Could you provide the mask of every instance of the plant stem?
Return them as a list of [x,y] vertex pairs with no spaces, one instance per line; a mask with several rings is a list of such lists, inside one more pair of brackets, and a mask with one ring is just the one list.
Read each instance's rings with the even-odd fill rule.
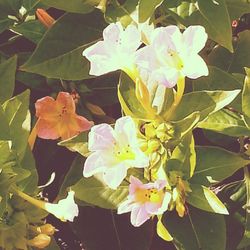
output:
[[185,88],[185,78],[183,77],[179,79],[177,83],[177,91],[175,96],[174,101],[169,110],[166,111],[163,115],[164,120],[167,121],[170,119],[176,108],[179,104],[183,96]]
[[119,250],[122,250],[121,245],[121,244],[118,231],[116,225],[114,215],[113,210],[110,210],[111,214],[112,221],[114,228],[115,234],[117,239],[117,243],[119,248]]
[[33,150],[35,142],[37,135],[37,131],[36,127],[37,125],[37,121],[31,132],[28,139],[28,143],[30,147],[31,150]]

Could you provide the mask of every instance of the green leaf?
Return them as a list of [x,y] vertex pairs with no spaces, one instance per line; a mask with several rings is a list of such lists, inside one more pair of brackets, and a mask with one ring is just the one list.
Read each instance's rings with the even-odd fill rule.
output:
[[10,15],[14,15],[14,16],[18,14],[22,4],[22,0],[0,0],[0,16],[5,15],[5,16]]
[[138,4],[138,0],[127,0],[122,4],[118,3],[120,2],[116,0],[113,0],[110,5],[107,5],[107,8],[105,14],[105,20],[106,18],[107,22],[112,23],[119,21],[125,26],[132,22],[133,18],[132,19],[131,14],[135,11]]
[[193,192],[188,193],[187,199],[186,199],[188,203],[195,207],[205,211],[210,212],[221,214],[225,214],[228,215],[228,211],[224,204],[220,201],[218,197],[209,188],[195,184],[191,184],[190,187],[192,191]]
[[88,137],[88,133],[84,132],[72,138],[59,142],[58,145],[61,146],[67,147],[68,149],[74,152],[77,152],[84,156],[85,156],[89,153],[88,148],[88,143],[87,145]]
[[250,163],[250,160],[242,158],[239,154],[233,153],[221,148],[208,146],[204,147],[197,146],[195,149],[196,151],[196,166],[194,174],[190,182],[197,184],[208,185],[212,182],[218,182],[232,175],[236,171],[241,168]]
[[135,84],[131,78],[124,73],[121,73],[121,74],[118,87],[118,97],[122,108],[125,114],[133,117],[145,119],[147,116],[146,112],[136,97],[135,92]]
[[8,26],[10,26],[15,22],[13,20],[6,18],[4,19],[0,19],[0,33],[1,33],[8,28],[10,27]]
[[219,46],[214,48],[208,57],[209,64],[220,68],[228,72],[236,73],[240,73],[244,74],[244,67],[250,67],[250,53],[246,53],[247,50],[248,52],[250,40],[250,31],[247,31],[249,30],[239,33],[238,37],[234,44],[234,53],[231,53],[225,49]]
[[163,222],[165,226],[173,237],[174,239],[174,243],[178,249],[193,250],[224,250],[226,247],[226,227],[225,225],[224,216],[219,214],[209,213],[189,206],[189,212],[186,216],[182,218],[178,216],[175,212],[169,213],[165,213],[163,218]]
[[13,92],[14,90],[15,82],[15,78],[17,61],[17,57],[15,56],[0,64],[0,88],[2,91],[1,90],[0,100],[0,104],[12,97]]
[[144,0],[140,0],[139,3],[139,22],[142,23],[144,22],[151,17],[154,13],[155,9],[159,6],[160,6],[163,1],[164,0],[150,0],[152,1]]
[[247,74],[245,79],[244,86],[242,94],[242,109],[243,113],[249,117],[250,119],[250,68],[245,68],[246,72],[246,74]]
[[[201,77],[195,80],[192,80],[193,89],[194,91],[209,90],[229,90],[242,89],[243,85],[243,83],[242,79],[224,71],[219,68],[213,66],[209,66],[209,75],[204,77]],[[231,106],[235,109],[239,111],[241,111],[241,95],[238,95],[235,99],[230,105]]]
[[4,111],[1,105],[0,106],[0,121],[1,119],[0,128],[0,140],[10,140],[11,138],[9,126],[8,121],[5,116]]
[[59,195],[58,193],[57,200],[58,200],[64,197],[65,197],[67,189],[71,186],[78,182],[82,177],[84,163],[85,159],[83,157],[79,156],[77,156],[72,163],[70,169],[67,173],[60,188]]
[[95,41],[102,36],[102,31],[104,28],[103,18],[100,13],[95,12],[85,15],[68,13],[64,15],[47,31],[30,58],[25,64],[21,66],[21,70],[43,75],[49,78],[59,78],[67,80],[79,80],[89,78],[89,61],[84,57],[82,55],[83,50],[90,45],[91,42]]
[[94,10],[94,7],[99,4],[100,0],[72,0],[64,2],[66,1],[64,0],[41,0],[42,3],[48,5],[48,6],[63,10],[67,12],[80,13],[84,13],[82,14],[88,13]]
[[234,20],[240,18],[243,14],[248,13],[250,12],[250,2],[247,0],[226,0],[226,4],[228,9],[231,20]]
[[199,112],[195,112],[193,113],[181,120],[176,122],[172,122],[171,124],[172,124],[177,135],[179,135],[179,139],[181,139],[189,132],[195,127],[198,122],[200,118],[200,114]]
[[246,125],[244,120],[241,116],[236,113],[229,110],[223,109],[224,110],[220,110],[213,114],[209,115],[207,119],[206,119],[200,123],[199,123],[198,127],[205,129],[210,130],[227,135],[236,137],[245,136],[250,136],[250,130]]
[[185,174],[186,178],[190,178],[193,175],[196,163],[196,155],[194,145],[194,139],[192,133],[193,132],[189,132],[175,148],[170,159],[170,160],[167,161],[166,168],[168,172],[173,170],[176,171],[180,171]]
[[198,7],[201,14],[203,18],[199,24],[204,26],[207,32],[211,38],[212,39],[221,45],[226,48],[231,52],[233,52],[232,39],[232,32],[231,23],[227,8],[225,1],[226,0],[218,0],[214,1],[210,0],[198,0]]
[[110,209],[116,209],[121,202],[126,199],[126,198],[128,194],[128,185],[127,183],[123,183],[115,190],[111,189],[106,185],[96,178],[95,177],[85,178],[82,177],[82,179],[70,188],[75,191],[75,197],[80,200],[103,208]]
[[34,20],[26,22],[15,26],[11,29],[21,34],[32,42],[37,43],[41,40],[46,30],[46,28],[37,20]]
[[29,100],[30,92],[31,91],[27,90],[26,91],[19,95],[18,95],[7,101],[3,104],[3,108],[5,113],[5,117],[6,117],[9,123],[10,128],[10,132],[12,139],[13,144],[12,147],[17,153],[21,160],[25,152],[27,144],[27,142],[30,130],[30,121],[29,104]]
[[180,120],[191,114],[191,113],[199,111],[200,113],[200,121],[204,120],[208,115],[213,113],[221,109],[232,102],[238,94],[239,94],[240,90],[234,90],[232,91],[204,91],[192,92],[184,95],[181,101],[172,117],[172,120],[177,121],[175,120]]

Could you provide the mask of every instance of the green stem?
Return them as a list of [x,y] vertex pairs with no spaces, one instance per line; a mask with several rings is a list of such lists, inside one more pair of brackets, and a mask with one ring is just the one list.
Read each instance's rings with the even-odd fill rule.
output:
[[166,111],[163,115],[164,120],[166,121],[170,120],[170,119],[173,114],[175,110],[179,104],[183,96],[185,88],[185,78],[183,77],[179,79],[177,83],[177,91],[175,96],[174,101],[172,105],[169,110]]
[[45,202],[40,200],[38,200],[34,198],[19,190],[15,188],[12,189],[13,193],[14,193],[23,199],[27,201],[31,204],[39,208],[46,210],[45,207]]

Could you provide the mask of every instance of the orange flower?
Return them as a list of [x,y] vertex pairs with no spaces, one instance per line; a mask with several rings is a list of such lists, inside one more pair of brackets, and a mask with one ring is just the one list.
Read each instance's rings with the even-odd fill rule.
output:
[[35,104],[36,110],[36,115],[38,119],[36,126],[37,133],[38,137],[45,139],[56,139],[61,138],[63,140],[67,139],[76,135],[83,131],[89,130],[93,126],[93,122],[89,121],[85,118],[76,114],[75,111],[75,103],[72,97],[69,93],[64,92],[60,92],[55,100],[51,97],[47,96],[38,100]]

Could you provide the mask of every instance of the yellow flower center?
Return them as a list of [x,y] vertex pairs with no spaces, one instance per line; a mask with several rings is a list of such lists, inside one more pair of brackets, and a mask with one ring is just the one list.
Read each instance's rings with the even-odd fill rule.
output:
[[163,190],[158,190],[154,188],[150,189],[140,189],[136,190],[135,196],[135,200],[138,202],[143,203],[150,202],[154,203],[158,203],[162,202],[164,194]]
[[[172,61],[172,66],[176,68],[178,70],[180,70],[184,67],[182,59],[180,57],[178,52],[177,51],[169,50],[168,51],[168,55],[171,57]],[[168,62],[169,64],[169,61]]]
[[117,157],[119,161],[130,160],[134,160],[135,158],[135,154],[132,150],[130,146],[130,145],[125,146],[127,147],[117,149],[116,152],[116,157]]

